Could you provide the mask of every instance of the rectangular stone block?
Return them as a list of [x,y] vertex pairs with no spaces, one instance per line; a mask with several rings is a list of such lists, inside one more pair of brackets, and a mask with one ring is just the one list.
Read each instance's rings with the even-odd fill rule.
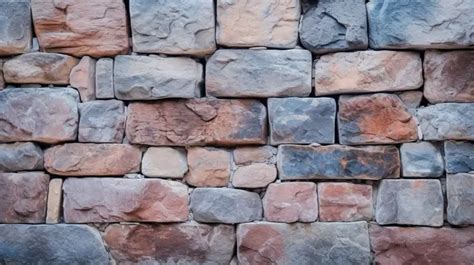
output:
[[291,50],[219,50],[214,53],[208,61],[206,65],[206,92],[208,96],[221,97],[258,97],[263,98],[267,97],[300,96],[308,96],[311,92],[311,69],[312,65],[311,60],[311,53],[302,49],[293,49]]
[[124,104],[122,101],[114,100],[102,100],[98,101],[92,101],[79,104],[80,120],[79,125],[78,138],[79,142],[113,143],[121,143],[124,137],[125,125],[125,121],[126,117]]
[[114,64],[113,59],[109,58],[101,58],[97,60],[96,67],[95,86],[96,90],[95,91],[96,95],[95,95],[97,99],[110,99],[114,98],[113,69]]
[[277,177],[277,170],[275,164],[259,163],[251,163],[253,164],[238,166],[232,174],[232,186],[240,188],[265,188],[271,183],[275,181]]
[[0,56],[4,56],[25,53],[31,50],[32,37],[31,10],[30,0],[17,0],[15,1],[0,1],[0,15],[1,19],[0,28]]
[[275,164],[275,158],[277,151],[275,147],[267,145],[267,146],[242,147],[235,148],[233,152],[233,156],[234,162],[238,165],[244,165],[254,163],[262,163]]
[[461,174],[449,175],[447,177],[446,191],[447,195],[447,218],[448,222],[454,225],[474,225],[474,174],[470,174],[460,173]]
[[141,170],[142,174],[148,177],[178,178],[183,178],[185,174],[188,170],[188,165],[187,161],[186,150],[181,148],[161,147],[149,147],[144,154],[142,159]]
[[256,100],[224,100],[207,98],[187,100],[169,100],[151,103],[129,103],[126,130],[126,134],[129,141],[136,144],[185,146],[196,145],[234,145],[265,144],[267,132],[266,123],[266,110],[264,105]]
[[379,146],[353,147],[337,145],[319,146],[279,145],[278,149],[277,164],[280,179],[285,180],[333,179],[370,179],[377,180],[385,178],[398,178],[400,174],[400,162],[398,149],[394,146]]
[[70,223],[85,223],[96,222],[100,223],[134,221],[139,222],[179,222],[188,220],[189,211],[188,206],[188,190],[187,186],[179,182],[156,179],[92,178],[68,178],[64,183],[64,214],[65,222]]
[[445,141],[444,144],[445,159],[446,167],[446,173],[465,173],[469,172],[474,171],[474,143],[469,142],[451,141]]
[[189,171],[186,173],[185,180],[187,184],[199,187],[226,187],[229,182],[231,171],[231,153],[226,150],[208,147],[192,147],[187,149],[187,159],[189,167]]
[[51,224],[55,224],[59,223],[60,213],[61,215],[62,194],[62,190],[63,180],[59,178],[54,178],[56,179],[52,179],[49,183],[48,194],[47,204],[46,223]]
[[0,144],[0,171],[9,172],[23,171],[32,170],[39,170],[43,169],[43,151],[37,144],[29,142],[24,143]]
[[444,161],[440,150],[438,146],[429,142],[418,142],[414,143],[406,143],[402,144],[400,148],[402,167],[402,175],[405,177],[439,177],[443,175],[444,171]]

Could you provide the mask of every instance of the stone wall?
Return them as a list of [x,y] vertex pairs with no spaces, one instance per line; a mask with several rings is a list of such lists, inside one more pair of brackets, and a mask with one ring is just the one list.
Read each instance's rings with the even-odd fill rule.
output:
[[474,21],[474,0],[323,0],[317,1],[277,0],[99,0],[0,0],[0,264],[403,264],[474,264]]

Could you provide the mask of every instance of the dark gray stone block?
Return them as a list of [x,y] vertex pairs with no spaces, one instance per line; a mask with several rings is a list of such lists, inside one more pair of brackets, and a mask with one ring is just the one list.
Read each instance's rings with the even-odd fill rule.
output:
[[466,142],[446,141],[444,144],[445,157],[446,165],[446,171],[449,173],[465,173],[469,172],[474,171],[474,144],[470,142]]
[[408,143],[402,144],[400,149],[402,166],[402,175],[405,177],[440,177],[444,172],[444,163],[443,158],[440,151],[438,147],[428,142],[419,142],[415,143]]

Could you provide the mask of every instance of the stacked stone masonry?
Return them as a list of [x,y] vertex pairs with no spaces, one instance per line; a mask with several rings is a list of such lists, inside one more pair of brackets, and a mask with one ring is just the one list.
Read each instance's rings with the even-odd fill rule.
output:
[[474,0],[403,1],[385,0],[267,0],[184,0],[164,1],[142,0],[0,0],[0,264],[345,264],[437,264],[474,265]]

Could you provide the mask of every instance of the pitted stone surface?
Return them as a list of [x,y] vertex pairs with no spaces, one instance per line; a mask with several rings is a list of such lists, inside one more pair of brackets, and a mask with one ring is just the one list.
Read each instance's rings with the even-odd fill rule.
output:
[[474,171],[474,143],[469,142],[451,141],[445,141],[444,144],[444,148],[446,165],[446,169],[447,173],[465,173],[469,172]]
[[229,151],[213,148],[193,147],[187,149],[187,158],[189,169],[185,177],[185,181],[190,185],[200,187],[212,187],[227,186],[230,177],[231,167],[231,155]]
[[402,144],[400,149],[402,166],[402,175],[405,177],[439,177],[443,175],[444,171],[444,162],[439,147],[429,142],[417,142],[415,143],[406,143]]
[[106,100],[102,101],[94,101],[82,103],[79,104],[80,119],[79,128],[79,142],[113,143],[121,143],[124,136],[125,126],[125,108],[122,101],[114,100]]
[[469,174],[461,173],[454,175],[448,175],[447,178],[446,192],[447,194],[447,218],[448,222],[454,225],[474,225],[474,174]]
[[0,56],[10,55],[30,52],[32,39],[32,29],[30,11],[31,7],[29,0],[21,0],[17,1],[0,1]]
[[144,175],[148,177],[178,178],[183,178],[188,169],[187,159],[185,150],[181,148],[161,147],[151,147],[144,153],[141,166],[141,170]]
[[6,172],[10,172],[32,170],[39,170],[43,169],[43,151],[37,144],[29,142],[23,143],[19,143],[4,144],[0,144],[0,171]]

